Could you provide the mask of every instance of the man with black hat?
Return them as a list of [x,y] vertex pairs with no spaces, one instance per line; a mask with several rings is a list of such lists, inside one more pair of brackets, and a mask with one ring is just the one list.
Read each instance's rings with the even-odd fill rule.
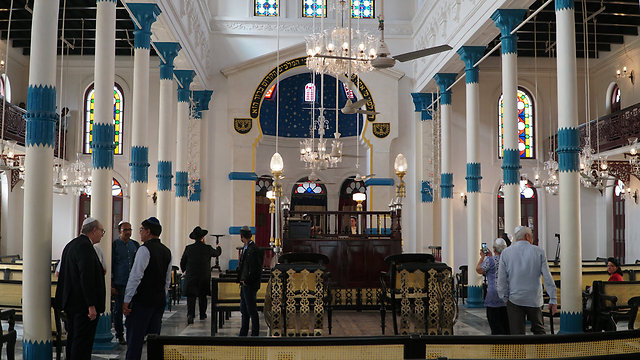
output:
[[126,339],[128,345],[126,359],[140,359],[145,336],[149,334],[160,334],[162,317],[166,303],[166,298],[171,280],[172,258],[170,250],[160,242],[160,235],[162,231],[162,227],[158,219],[154,217],[150,217],[142,222],[140,229],[140,239],[143,244],[137,251],[126,288],[123,306],[123,313],[128,316],[125,322],[127,330]]
[[249,226],[243,226],[240,231],[241,240],[244,245],[238,267],[238,280],[240,284],[241,291],[240,308],[242,316],[241,327],[239,336],[247,336],[249,328],[249,321],[251,318],[251,336],[259,336],[259,320],[256,301],[257,291],[259,290],[263,263],[263,256],[262,252],[251,238],[252,234]]
[[186,246],[180,262],[180,267],[185,274],[184,293],[187,297],[187,324],[193,324],[195,313],[195,301],[197,296],[199,303],[199,308],[200,320],[206,319],[207,300],[207,296],[210,292],[211,266],[211,258],[219,256],[223,250],[218,246],[215,250],[212,246],[205,243],[204,239],[208,232],[197,225],[188,237],[194,240],[193,244]]

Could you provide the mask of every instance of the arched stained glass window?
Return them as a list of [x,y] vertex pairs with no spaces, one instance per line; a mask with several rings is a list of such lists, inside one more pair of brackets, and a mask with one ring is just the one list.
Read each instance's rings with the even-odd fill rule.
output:
[[254,0],[254,16],[262,16],[266,17],[271,16],[279,16],[279,0]]
[[121,184],[114,178],[113,177],[112,184],[112,196],[123,196]]
[[[536,192],[531,182],[527,180],[520,180],[520,191],[521,199],[531,199],[536,198]],[[503,185],[501,185],[498,192],[498,198],[503,198],[502,193],[503,195]]]
[[323,187],[319,184],[312,182],[304,182],[298,184],[295,190],[296,194],[323,194],[324,192]]
[[351,14],[352,18],[356,18],[371,19],[375,18],[375,10],[374,6],[375,2],[374,0],[351,0]]
[[[517,101],[518,113],[518,148],[520,152],[520,158],[527,159],[535,159],[535,144],[534,140],[535,128],[535,111],[532,97],[528,91],[523,88],[519,87],[517,93],[518,103]],[[499,145],[499,158],[503,158],[504,142],[503,124],[504,120],[503,103],[503,96],[501,94],[498,107],[499,117]]]
[[302,15],[304,17],[310,18],[317,17],[326,17],[326,0],[303,0]]
[[[114,86],[113,109],[113,117],[112,122],[115,128],[115,144],[114,155],[121,155],[123,152],[123,94],[121,87],[116,83]],[[92,84],[85,94],[85,114],[84,125],[83,148],[83,154],[92,154],[91,146],[94,117],[94,107],[95,103],[94,96],[95,95],[94,84]]]

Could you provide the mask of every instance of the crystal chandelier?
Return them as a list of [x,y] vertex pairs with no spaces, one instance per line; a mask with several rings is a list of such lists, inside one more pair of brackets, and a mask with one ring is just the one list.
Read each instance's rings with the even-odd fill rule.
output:
[[[357,74],[372,71],[371,60],[376,58],[378,44],[380,40],[378,36],[351,27],[351,19],[350,2],[343,0],[336,0],[335,4],[336,20],[336,26],[330,30],[323,30],[305,37],[307,57],[307,67],[317,73],[327,73],[337,77],[346,74]],[[347,17],[347,27],[345,27],[345,17]]]
[[15,148],[16,142],[12,140],[1,140],[0,145],[0,171],[11,171],[15,170],[20,171],[20,175],[22,176],[24,172],[24,155],[20,155],[16,154]]
[[80,158],[80,154],[78,154],[76,161],[67,166],[65,166],[62,160],[58,159],[54,162],[53,171],[53,183],[54,191],[63,194],[67,194],[67,188],[75,195],[78,196],[84,193],[90,194],[91,182],[91,168],[86,165]]
[[552,195],[557,195],[559,190],[558,167],[558,162],[554,159],[555,154],[552,150],[548,154],[548,160],[543,163],[544,170],[546,170],[546,177],[543,181],[541,178],[540,170],[538,167],[534,172],[534,179],[533,184],[535,188],[544,188],[546,192]]

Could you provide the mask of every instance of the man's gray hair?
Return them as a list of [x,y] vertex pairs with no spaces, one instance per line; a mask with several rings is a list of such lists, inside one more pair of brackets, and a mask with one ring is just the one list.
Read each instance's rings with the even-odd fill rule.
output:
[[526,234],[528,234],[532,237],[532,231],[529,227],[525,226],[517,226],[514,231],[514,240],[517,241],[525,239]]
[[86,235],[88,234],[97,228],[98,228],[99,222],[97,219],[93,219],[93,221],[85,221],[82,226],[81,229],[81,234],[85,234]]
[[494,250],[498,253],[501,253],[507,246],[507,245],[504,239],[500,238],[498,238],[494,240],[494,244],[493,246]]

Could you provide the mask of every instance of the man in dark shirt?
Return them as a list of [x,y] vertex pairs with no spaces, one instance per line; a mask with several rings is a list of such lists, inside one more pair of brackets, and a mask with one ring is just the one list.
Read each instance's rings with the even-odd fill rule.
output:
[[212,246],[205,243],[204,239],[208,231],[197,225],[189,236],[195,243],[186,246],[180,262],[180,266],[185,276],[184,289],[183,293],[187,296],[187,324],[193,324],[195,313],[195,301],[197,296],[199,302],[199,308],[200,320],[206,319],[207,300],[207,296],[210,292],[211,268],[211,258],[219,256],[223,250],[218,246],[215,250]]
[[99,243],[105,232],[101,223],[96,219],[89,217],[83,223],[80,236],[70,241],[63,250],[59,275],[55,298],[55,303],[58,308],[64,310],[67,316],[66,326],[67,332],[66,359],[90,359],[92,347],[98,321],[99,314],[105,312],[105,299],[106,295],[104,274],[102,266],[94,249],[93,244]]
[[121,345],[127,344],[124,338],[123,318],[122,307],[124,300],[125,290],[136,252],[139,246],[137,242],[131,239],[132,230],[132,226],[129,222],[123,221],[118,224],[119,236],[112,244],[112,277],[111,292],[115,302],[112,313],[113,317],[114,328],[116,332],[116,337]]
[[256,299],[257,291],[259,290],[263,263],[263,253],[251,239],[252,235],[250,228],[247,226],[243,226],[240,231],[241,239],[244,245],[238,268],[238,279],[241,291],[240,308],[242,316],[242,323],[239,336],[248,336],[249,322],[251,318],[251,336],[259,336],[259,319],[257,309]]
[[127,283],[123,307],[123,313],[128,316],[126,320],[127,334],[127,350],[126,359],[140,359],[145,336],[149,334],[160,334],[162,318],[166,302],[166,298],[171,279],[171,251],[159,241],[162,227],[157,218],[151,217],[142,222],[140,229],[140,240],[144,243],[137,251],[132,269]]

